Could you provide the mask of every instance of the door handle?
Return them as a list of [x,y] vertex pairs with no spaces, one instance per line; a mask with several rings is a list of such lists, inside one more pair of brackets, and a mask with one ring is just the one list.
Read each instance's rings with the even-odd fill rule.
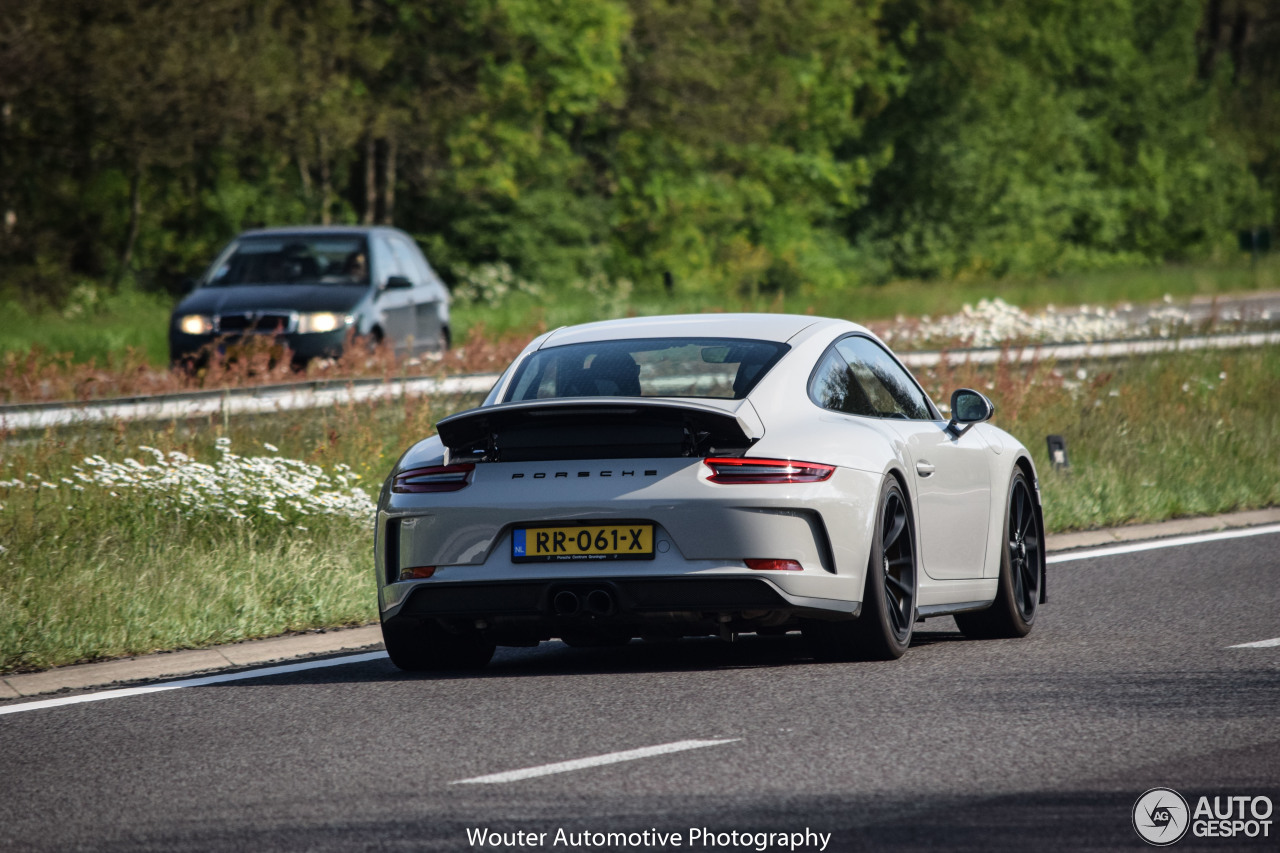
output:
[[916,463],[916,469],[919,476],[923,478],[927,478],[933,474],[935,470],[935,466],[927,461],[921,461]]

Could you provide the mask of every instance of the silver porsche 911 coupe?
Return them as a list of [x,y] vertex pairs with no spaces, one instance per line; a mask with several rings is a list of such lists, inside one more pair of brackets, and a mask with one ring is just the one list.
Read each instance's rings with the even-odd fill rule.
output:
[[1043,525],[1036,473],[1028,451],[1009,434],[987,423],[995,409],[985,396],[967,388],[953,392],[947,419],[895,356],[870,331],[848,321],[801,316],[743,314],[633,318],[558,329],[534,339],[507,369],[480,406],[439,421],[437,435],[415,444],[399,460],[381,492],[377,514],[376,567],[382,628],[389,657],[402,670],[482,668],[500,645],[528,646],[556,637],[571,645],[621,645],[633,639],[803,631],[814,656],[823,660],[894,659],[906,652],[917,621],[948,614],[972,638],[1026,636],[1046,595]]

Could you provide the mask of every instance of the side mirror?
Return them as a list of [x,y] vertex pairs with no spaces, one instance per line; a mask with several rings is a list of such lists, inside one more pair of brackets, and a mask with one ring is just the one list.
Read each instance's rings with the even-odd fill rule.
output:
[[412,283],[407,277],[402,275],[392,275],[386,279],[385,289],[406,289],[414,287]]
[[950,401],[951,417],[945,429],[957,439],[975,424],[990,420],[996,411],[993,403],[981,393],[971,389],[962,388],[953,392]]

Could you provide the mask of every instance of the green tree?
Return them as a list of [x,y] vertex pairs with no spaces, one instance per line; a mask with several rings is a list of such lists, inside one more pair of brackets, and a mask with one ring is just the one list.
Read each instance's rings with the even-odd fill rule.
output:
[[879,119],[872,139],[894,151],[891,162],[876,175],[869,203],[851,219],[851,237],[888,260],[896,274],[923,277],[1028,273],[1179,258],[1212,252],[1228,239],[1236,209],[1249,203],[1253,189],[1238,157],[1212,137],[1216,108],[1215,90],[1198,80],[1195,36],[1201,15],[1197,0],[1053,0],[1032,4],[979,0],[903,0],[888,7],[883,26],[905,53],[912,71],[910,85]]
[[866,124],[900,82],[903,71],[893,52],[881,49],[875,24],[879,2],[769,1],[727,5],[706,0],[677,4],[656,0],[635,0],[631,6],[636,23],[627,49],[627,97],[604,149],[613,168],[615,240],[633,275],[654,282],[662,270],[706,287],[788,289],[807,283],[831,285],[857,274],[835,224],[859,205],[879,154],[855,148]]

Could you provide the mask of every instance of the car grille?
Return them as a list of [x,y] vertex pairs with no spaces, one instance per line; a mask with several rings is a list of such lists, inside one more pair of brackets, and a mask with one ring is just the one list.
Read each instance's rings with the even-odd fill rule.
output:
[[224,334],[242,334],[246,333],[281,334],[289,332],[293,327],[293,315],[288,312],[238,312],[218,316],[217,332]]

